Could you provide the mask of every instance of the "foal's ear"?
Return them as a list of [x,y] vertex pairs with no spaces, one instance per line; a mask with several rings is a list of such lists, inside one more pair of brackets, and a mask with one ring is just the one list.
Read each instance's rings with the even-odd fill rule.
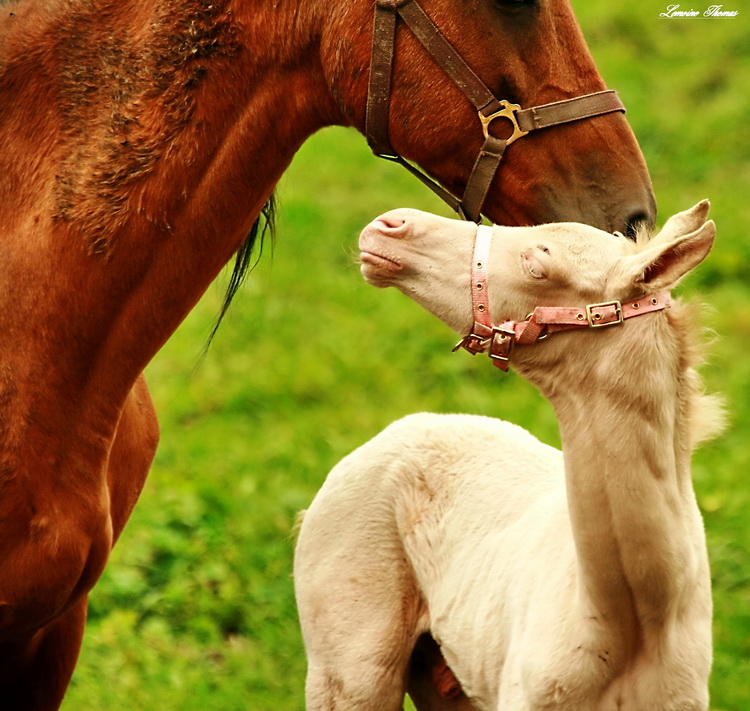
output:
[[679,237],[698,230],[706,221],[710,205],[709,201],[705,199],[688,210],[676,214],[669,218],[658,234],[654,239],[660,243],[667,243]]
[[626,270],[632,283],[643,287],[649,291],[656,291],[674,286],[681,278],[705,259],[713,244],[715,236],[715,225],[713,221],[709,221],[688,234],[684,234],[666,243],[657,244],[648,248],[639,254],[626,257]]

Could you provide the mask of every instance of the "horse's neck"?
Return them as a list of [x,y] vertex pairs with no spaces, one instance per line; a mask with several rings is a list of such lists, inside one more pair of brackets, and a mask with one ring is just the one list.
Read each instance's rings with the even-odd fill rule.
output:
[[[88,311],[90,320],[126,317],[129,325],[150,323],[145,333],[130,332],[129,341],[143,343],[152,355],[239,246],[301,143],[321,126],[337,120],[322,70],[311,49],[314,36],[301,43],[280,19],[267,16],[272,7],[243,9],[249,17],[235,18],[225,1],[186,0],[178,3],[124,2],[111,18],[92,11],[24,20],[7,45],[0,85],[7,99],[0,125],[0,142],[10,156],[0,188],[0,220],[5,273],[34,256],[28,272],[41,271],[55,253],[54,272],[84,276],[73,286],[89,290],[95,300]],[[39,291],[51,298],[67,285],[55,275],[34,274]],[[5,316],[28,320],[39,308],[38,298],[30,296],[28,305],[15,301],[16,311]],[[18,37],[27,30],[38,47],[31,55]],[[156,335],[153,324],[155,303],[165,332]],[[135,290],[137,286],[140,306],[128,303]],[[195,14],[182,18],[168,15],[183,10]]]
[[[676,349],[638,342],[634,351],[624,346],[625,333],[614,350],[598,356],[592,367],[582,367],[580,360],[588,358],[585,350],[574,350],[567,367],[578,370],[574,388],[561,387],[551,399],[559,417],[565,463],[570,517],[578,556],[580,596],[586,615],[630,637],[633,645],[640,645],[672,615],[680,613],[702,572],[700,520],[691,483],[689,465],[690,450],[685,419],[687,392],[676,356],[672,363],[662,355]],[[620,354],[641,352],[638,362],[625,362]]]
[[[47,401],[58,388],[60,400],[86,399],[84,388],[97,408],[108,402],[109,410],[98,417],[104,440],[133,381],[241,243],[298,147],[313,131],[337,119],[314,48],[314,30],[303,45],[285,23],[267,16],[275,3],[244,3],[234,15],[225,1],[183,0],[176,3],[124,2],[101,14],[90,3],[66,16],[29,10],[7,21],[0,48],[0,89],[5,97],[0,124],[0,143],[5,147],[0,184],[1,274],[0,359],[17,394],[8,408],[35,410],[34,398]],[[277,29],[287,32],[283,40],[272,35]],[[184,10],[191,16],[171,16]]]

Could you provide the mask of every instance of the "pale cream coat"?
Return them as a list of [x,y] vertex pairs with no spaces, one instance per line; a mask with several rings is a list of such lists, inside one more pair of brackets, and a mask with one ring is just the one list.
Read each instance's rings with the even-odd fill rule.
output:
[[[513,424],[480,416],[419,414],[397,422],[335,466],[303,519],[295,559],[295,584],[308,662],[307,711],[397,711],[408,688],[419,710],[475,709],[484,711],[704,711],[708,706],[707,682],[711,664],[711,592],[703,524],[691,484],[689,462],[692,445],[718,428],[716,409],[703,397],[698,418],[698,380],[690,366],[690,329],[682,306],[602,330],[557,334],[541,344],[515,349],[514,364],[553,403],[561,424],[562,453]],[[536,306],[572,305],[630,299],[671,286],[708,254],[715,233],[706,202],[671,219],[656,239],[637,243],[580,225],[561,224],[530,228],[495,228],[490,267],[491,312],[495,321],[524,317]],[[378,286],[396,285],[463,335],[472,321],[468,282],[473,226],[407,209],[385,214],[366,228],[360,240],[365,279]],[[415,644],[425,633],[434,638],[464,693],[443,699],[410,661]]]

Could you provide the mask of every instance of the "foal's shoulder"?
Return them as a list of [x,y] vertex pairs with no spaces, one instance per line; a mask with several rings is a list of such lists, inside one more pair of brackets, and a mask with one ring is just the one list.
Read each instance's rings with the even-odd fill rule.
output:
[[413,444],[425,443],[434,444],[455,444],[474,443],[493,446],[501,444],[518,443],[528,447],[553,449],[544,444],[524,428],[510,422],[496,418],[478,415],[459,414],[416,413],[402,418],[389,425],[378,437]]
[[547,472],[556,476],[562,466],[562,455],[559,450],[545,444],[522,427],[500,419],[477,415],[418,413],[403,418],[391,424],[367,444],[367,452],[381,460],[392,460],[422,467],[437,467],[470,473],[472,478],[479,478],[482,473],[489,475],[500,467],[504,474],[511,476],[516,472],[524,476],[534,472],[540,474]]

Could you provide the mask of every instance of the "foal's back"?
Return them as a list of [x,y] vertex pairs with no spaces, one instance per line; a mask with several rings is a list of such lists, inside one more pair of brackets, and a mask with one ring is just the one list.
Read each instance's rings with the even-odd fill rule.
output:
[[524,620],[530,606],[540,625],[558,624],[560,620],[546,620],[536,608],[544,605],[544,594],[571,595],[574,557],[567,516],[561,452],[543,444],[520,427],[498,420],[477,416],[419,414],[399,420],[334,467],[304,518],[297,547],[295,577],[302,628],[309,659],[308,709],[401,709],[410,655],[419,635],[429,631],[442,646],[448,663],[480,708],[498,695],[501,672],[510,650],[513,625],[536,628],[534,620]]

